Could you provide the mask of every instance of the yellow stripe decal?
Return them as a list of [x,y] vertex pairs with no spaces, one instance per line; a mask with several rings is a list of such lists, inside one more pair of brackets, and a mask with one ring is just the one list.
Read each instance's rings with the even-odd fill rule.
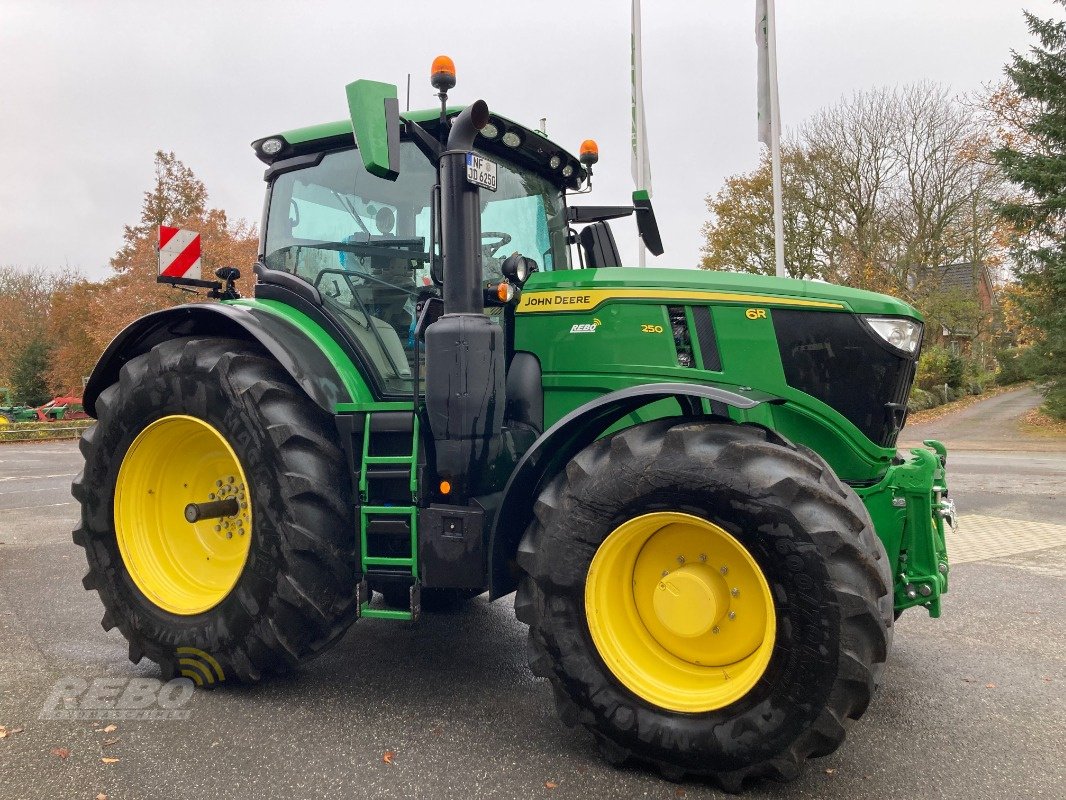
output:
[[844,303],[765,295],[707,291],[695,291],[663,289],[625,288],[560,291],[530,292],[524,294],[516,309],[517,313],[589,311],[607,301],[620,299],[645,300],[724,302],[751,304],[765,304],[813,308],[844,309]]

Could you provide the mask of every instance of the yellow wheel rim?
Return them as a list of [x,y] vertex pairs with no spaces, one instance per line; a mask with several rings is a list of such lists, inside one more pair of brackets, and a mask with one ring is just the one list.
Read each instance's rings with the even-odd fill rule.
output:
[[695,713],[722,708],[742,698],[756,685],[769,663],[775,641],[776,621],[770,588],[758,564],[741,542],[717,525],[696,516],[673,512],[656,512],[630,519],[611,532],[598,549],[588,571],[585,593],[585,609],[590,633],[597,649],[610,671],[627,689],[655,706],[675,711]]
[[[207,611],[222,601],[234,587],[242,573],[250,548],[252,521],[249,485],[239,460],[223,435],[211,425],[192,416],[172,415],[153,422],[138,434],[122,460],[116,484],[114,514],[117,543],[124,564],[133,582],[154,605],[175,615],[193,615]],[[189,523],[184,515],[187,504],[236,499],[238,514]]]

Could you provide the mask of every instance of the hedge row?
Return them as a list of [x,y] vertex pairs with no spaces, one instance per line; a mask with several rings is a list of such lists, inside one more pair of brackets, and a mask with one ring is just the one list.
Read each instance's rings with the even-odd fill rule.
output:
[[78,438],[83,430],[92,425],[95,421],[91,419],[48,422],[35,421],[14,423],[4,426],[0,426],[0,442],[70,439]]

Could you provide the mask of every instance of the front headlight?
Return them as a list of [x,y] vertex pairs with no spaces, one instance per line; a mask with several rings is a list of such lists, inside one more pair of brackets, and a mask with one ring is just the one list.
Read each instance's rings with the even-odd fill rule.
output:
[[870,317],[862,317],[869,327],[891,346],[909,355],[915,355],[921,340],[922,324],[914,320],[902,318]]

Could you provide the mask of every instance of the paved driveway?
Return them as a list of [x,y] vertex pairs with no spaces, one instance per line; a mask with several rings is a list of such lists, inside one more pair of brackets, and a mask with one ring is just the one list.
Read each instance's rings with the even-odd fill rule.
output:
[[1020,424],[1021,417],[1044,402],[1042,397],[1032,386],[1024,386],[976,403],[927,423],[908,425],[901,434],[901,442],[918,443],[925,439],[938,439],[950,444],[953,450],[1060,452],[1066,450],[1066,441],[1039,437],[1024,431]]
[[[515,621],[509,601],[474,601],[465,613],[425,616],[416,624],[362,619],[335,649],[292,676],[257,686],[201,691],[181,706],[189,718],[165,721],[112,720],[105,711],[92,720],[41,719],[44,708],[62,704],[65,687],[111,680],[114,686],[157,675],[152,664],[130,665],[119,631],[105,633],[99,626],[101,610],[95,594],[82,591],[83,555],[69,540],[77,511],[67,489],[80,460],[74,443],[0,446],[0,724],[10,732],[0,742],[0,798],[208,798],[402,797],[697,798],[721,796],[712,787],[694,780],[675,786],[640,768],[613,769],[600,762],[589,737],[556,721],[547,684],[531,676],[524,663],[524,627]],[[1066,455],[1048,454],[1025,466],[1024,484],[1040,491],[1019,496],[1010,454],[975,454],[968,468],[959,456],[958,497],[966,515],[955,548],[970,555],[952,571],[953,584],[940,621],[910,611],[900,619],[883,690],[837,754],[812,762],[797,783],[761,785],[747,791],[749,797],[820,798],[986,798],[1060,796],[1066,761],[1066,658],[1062,622],[1066,615],[1066,528],[1054,525],[1009,545],[1020,522],[1061,523]]]

